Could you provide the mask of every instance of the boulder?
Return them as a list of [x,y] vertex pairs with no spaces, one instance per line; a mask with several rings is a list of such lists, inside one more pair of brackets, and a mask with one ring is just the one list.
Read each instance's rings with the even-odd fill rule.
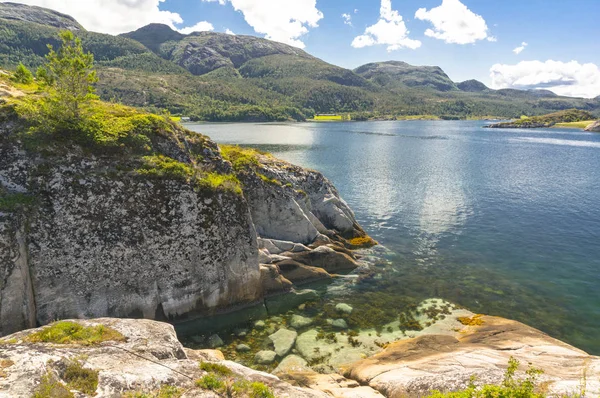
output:
[[600,120],[591,124],[585,128],[585,131],[592,132],[600,132]]
[[333,327],[337,329],[341,329],[343,330],[348,329],[348,327],[347,322],[343,319],[339,318],[341,319],[334,319],[336,320],[328,319],[327,318],[327,323]]
[[251,347],[245,344],[240,344],[236,346],[236,351],[241,352],[246,352],[251,351]]
[[261,279],[261,283],[266,293],[289,291],[293,286],[292,282],[280,274],[278,268],[275,264],[260,264]]
[[356,269],[359,265],[352,257],[345,253],[339,252],[328,246],[320,246],[315,249],[308,252],[292,253],[287,253],[285,254],[295,261],[308,265],[325,269],[328,273],[333,273],[344,270],[351,270]]
[[298,334],[294,331],[283,328],[274,333],[268,336],[274,346],[274,350],[278,356],[283,357],[288,354],[294,345]]
[[217,334],[213,334],[207,339],[207,343],[208,347],[212,348],[212,349],[220,347],[224,345],[224,343],[222,339]]
[[295,284],[307,283],[318,280],[329,279],[332,277],[328,272],[321,268],[314,267],[289,259],[277,263],[280,273],[288,280]]

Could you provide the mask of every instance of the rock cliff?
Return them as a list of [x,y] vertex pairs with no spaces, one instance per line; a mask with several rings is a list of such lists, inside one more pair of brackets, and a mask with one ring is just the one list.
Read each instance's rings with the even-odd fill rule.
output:
[[[143,137],[138,133],[124,136],[118,148],[91,148],[69,140],[47,142],[43,131],[35,139],[22,133],[21,122],[5,104],[0,124],[0,336],[64,318],[127,317],[179,321],[262,301],[266,293],[291,290],[294,285],[281,275],[276,262],[294,258],[305,267],[323,263],[320,258],[336,259],[347,268],[357,266],[352,254],[342,252],[353,245],[347,239],[365,236],[350,210],[329,181],[317,172],[302,169],[253,151],[243,153],[248,162],[240,162],[234,155],[225,160],[219,147],[209,139],[156,117],[118,108],[114,112],[133,112],[130,121],[143,127],[145,144],[142,154],[128,149],[129,141]],[[265,245],[283,247],[274,259]],[[296,253],[296,248],[313,254],[310,258]],[[16,93],[7,89],[3,95],[15,97]]]
[[585,131],[594,132],[600,132],[600,121],[596,121],[585,128]]

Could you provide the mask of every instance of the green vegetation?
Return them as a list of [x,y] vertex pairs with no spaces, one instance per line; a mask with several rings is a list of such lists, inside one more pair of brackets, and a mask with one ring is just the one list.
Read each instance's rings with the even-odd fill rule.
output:
[[77,361],[70,361],[67,366],[62,376],[63,380],[67,382],[67,386],[71,389],[77,390],[88,395],[94,395],[98,385],[98,371],[90,369],[84,368],[81,362]]
[[50,324],[41,330],[25,337],[25,341],[31,343],[45,343],[68,344],[93,345],[99,344],[106,341],[125,341],[125,337],[117,331],[109,327],[103,325],[91,326],[84,326],[78,323],[65,321],[61,321]]
[[267,183],[272,185],[281,186],[283,185],[282,182],[276,179],[267,177],[266,175],[259,173],[257,173],[257,174],[261,180]]
[[536,391],[536,383],[539,376],[544,372],[531,366],[526,372],[527,377],[523,380],[519,380],[514,377],[518,368],[520,363],[515,359],[511,357],[508,366],[502,385],[485,385],[481,387],[476,387],[473,380],[469,387],[463,391],[444,393],[435,390],[428,398],[545,398],[544,394]]
[[220,379],[217,375],[213,373],[209,373],[200,379],[196,381],[196,386],[206,390],[219,391],[223,390],[226,386],[225,382]]
[[215,363],[205,362],[201,362],[199,366],[201,370],[205,371],[210,373],[211,372],[215,373],[221,376],[229,376],[233,374],[233,373],[230,369],[223,365]]
[[203,176],[199,181],[199,185],[213,189],[221,189],[232,192],[238,195],[242,195],[243,191],[242,190],[241,183],[235,175],[229,174],[208,173]]
[[[154,24],[118,37],[91,32],[77,31],[84,51],[93,53],[101,80],[97,85],[97,93],[105,100],[115,100],[133,106],[143,107],[153,112],[166,109],[175,115],[189,116],[194,120],[217,121],[276,121],[312,119],[315,114],[350,114],[353,120],[404,118],[419,115],[429,115],[456,118],[474,118],[489,115],[513,119],[523,114],[533,116],[571,108],[577,108],[599,113],[600,101],[562,97],[543,91],[489,90],[479,82],[471,81],[455,84],[438,67],[422,67],[399,63],[370,64],[352,71],[326,63],[298,49],[263,39],[206,32],[186,36],[172,30],[168,26]],[[0,17],[0,67],[14,69],[21,62],[32,70],[43,64],[48,51],[47,44],[59,46],[58,27]]]
[[502,128],[543,128],[552,127],[560,123],[573,123],[577,122],[588,121],[594,118],[592,114],[586,111],[575,109],[566,110],[552,113],[546,115],[530,117],[522,116],[520,119],[505,123],[499,123],[491,126]]
[[56,376],[49,370],[42,378],[40,383],[36,390],[34,391],[33,398],[74,398],[74,396],[66,386],[60,382]]
[[24,84],[28,85],[33,83],[34,79],[33,75],[30,70],[25,67],[22,63],[21,64],[20,62],[11,78],[15,82],[20,84]]
[[556,123],[553,127],[564,128],[584,129],[596,121],[594,120],[586,120],[582,121],[558,123]]
[[141,157],[144,162],[142,167],[135,171],[142,175],[163,178],[182,179],[180,180],[190,181],[196,172],[194,168],[191,165],[184,163],[163,155],[154,155],[150,156]]
[[239,146],[227,145],[221,145],[220,147],[223,158],[231,163],[233,167],[236,171],[247,169],[259,164],[258,156],[259,152],[255,150],[248,148],[243,148]]

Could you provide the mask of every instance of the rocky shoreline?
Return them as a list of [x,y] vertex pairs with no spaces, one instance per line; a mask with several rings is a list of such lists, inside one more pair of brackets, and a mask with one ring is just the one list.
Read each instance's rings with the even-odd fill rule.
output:
[[[548,397],[577,396],[597,396],[600,391],[600,359],[550,337],[539,331],[517,322],[500,318],[470,314],[471,316],[451,316],[455,328],[432,330],[419,336],[385,345],[379,354],[352,362],[337,373],[316,372],[297,356],[288,355],[273,375],[251,369],[226,359],[220,351],[187,349],[181,345],[171,325],[155,321],[110,318],[67,321],[86,327],[101,327],[119,334],[118,339],[91,343],[40,341],[33,338],[51,326],[19,332],[0,340],[0,397],[30,397],[51,379],[55,388],[71,389],[77,397],[96,397],[151,396],[168,387],[177,392],[177,397],[217,397],[221,395],[197,382],[210,375],[221,375],[228,380],[243,380],[265,386],[277,397],[338,397],[342,398],[399,397],[423,396],[433,390],[451,391],[464,388],[476,377],[476,384],[501,383],[509,358],[516,358],[522,365],[517,374],[523,375],[529,364],[543,370],[541,383]],[[95,379],[93,391],[81,392],[81,388],[74,388],[65,369],[74,363]],[[275,349],[282,348],[275,339]]]

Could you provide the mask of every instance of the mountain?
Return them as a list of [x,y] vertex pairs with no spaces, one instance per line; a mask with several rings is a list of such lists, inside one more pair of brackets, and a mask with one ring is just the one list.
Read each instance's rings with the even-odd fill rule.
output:
[[472,79],[470,80],[464,81],[460,83],[457,83],[457,87],[462,91],[469,92],[481,92],[489,90],[489,89],[486,85],[481,82],[477,80]]
[[16,3],[7,2],[5,3],[0,3],[0,19],[36,23],[42,25],[49,26],[61,29],[78,30],[85,30],[73,17],[60,13],[56,11],[40,7],[32,6]]
[[600,101],[557,96],[546,91],[490,90],[479,82],[471,81],[455,84],[442,69],[436,66],[415,66],[399,61],[373,63],[362,66],[353,71],[323,61],[297,48],[257,37],[208,32],[200,32],[184,35],[165,25],[152,24],[129,33],[118,36],[88,32],[71,17],[50,10],[11,3],[0,3],[0,68],[13,69],[21,62],[33,70],[43,63],[48,50],[46,44],[58,45],[58,32],[64,28],[73,28],[86,50],[94,54],[99,75],[98,94],[103,98],[155,111],[166,109],[172,113],[186,115],[195,120],[226,121],[269,121],[304,120],[318,113],[348,113],[355,119],[392,118],[409,115],[431,115],[455,118],[496,116],[507,118],[538,115],[566,109],[577,108],[595,112],[600,112]]
[[436,66],[415,66],[399,61],[389,61],[387,62],[369,63],[354,70],[355,73],[381,86],[389,88],[395,88],[403,86],[411,87],[430,88],[444,92],[458,89],[455,84],[442,69]]

